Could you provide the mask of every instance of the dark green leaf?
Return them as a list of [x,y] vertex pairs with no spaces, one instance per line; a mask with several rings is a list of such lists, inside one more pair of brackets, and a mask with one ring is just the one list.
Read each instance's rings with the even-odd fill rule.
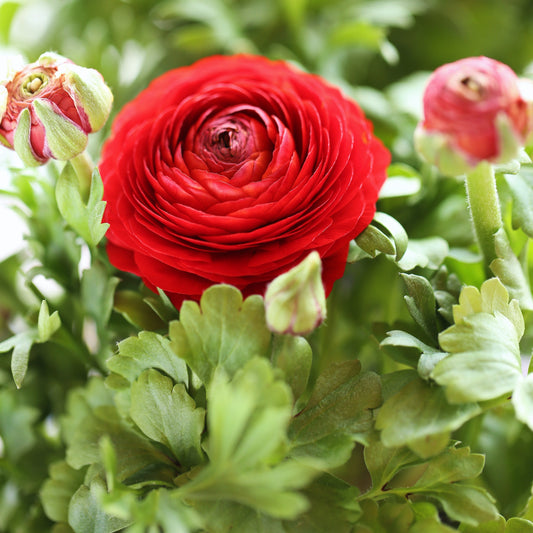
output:
[[163,321],[145,300],[142,295],[137,292],[128,290],[122,290],[116,292],[114,300],[114,306],[115,310],[122,314],[130,323],[141,329],[150,330],[162,329],[166,325]]
[[74,433],[66,454],[67,461],[74,469],[100,462],[100,450],[99,443],[101,438],[107,435],[110,439],[117,454],[117,477],[120,482],[137,482],[153,475],[162,481],[169,481],[175,473],[175,466],[170,459],[144,438],[130,428],[118,415],[115,408],[109,406],[96,408],[83,419]]
[[306,389],[312,362],[312,353],[311,348],[307,341],[302,337],[290,335],[274,335],[273,342],[272,363],[276,367],[284,371],[285,380],[291,388],[295,399],[298,399]]
[[426,278],[412,274],[402,274],[402,278],[406,286],[407,291],[407,295],[404,297],[411,315],[415,321],[422,329],[430,339],[436,341],[437,337],[438,329],[436,317],[436,302],[432,286]]
[[348,361],[330,365],[318,378],[312,394],[305,407],[294,419],[291,425],[289,434],[294,443],[299,445],[313,443],[329,435],[342,433],[352,436],[354,439],[364,441],[373,424],[372,410],[378,407],[381,402],[381,387],[379,378],[376,374],[370,373],[360,374],[360,363],[356,361]]

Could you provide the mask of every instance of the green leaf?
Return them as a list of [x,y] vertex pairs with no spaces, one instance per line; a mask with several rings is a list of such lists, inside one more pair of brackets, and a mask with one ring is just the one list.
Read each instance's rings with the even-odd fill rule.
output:
[[379,376],[371,372],[360,374],[361,367],[358,360],[332,364],[320,374],[317,380],[313,391],[305,407],[293,420],[290,427],[290,436],[295,445],[300,445],[313,443],[329,435],[336,434],[346,434],[357,440],[364,442],[373,425],[372,409],[377,408],[381,402],[381,388]]
[[423,239],[410,239],[406,252],[398,263],[399,266],[402,270],[409,271],[418,266],[424,268],[429,268],[435,270],[439,268],[448,255],[449,251],[448,243],[442,237],[431,237]]
[[436,304],[434,292],[432,287],[428,280],[424,277],[412,274],[402,274],[401,276],[406,286],[407,294],[404,298],[411,316],[427,335],[429,339],[436,341],[437,337],[438,329],[436,317]]
[[16,394],[13,390],[0,390],[0,436],[3,442],[5,448],[4,455],[14,461],[30,450],[37,441],[34,426],[35,422],[39,416],[39,412],[36,408],[27,406],[22,403],[22,398]]
[[379,411],[376,421],[376,428],[382,430],[381,437],[384,445],[390,447],[397,447],[405,445],[416,447],[416,452],[426,457],[436,454],[448,443],[440,440],[440,449],[434,447],[435,443],[431,440],[432,436],[447,433],[459,428],[468,420],[481,412],[480,407],[474,403],[465,403],[458,405],[450,405],[447,400],[443,389],[432,385],[416,377],[396,393],[387,399]]
[[454,484],[442,484],[435,488],[424,492],[428,496],[435,498],[441,503],[448,516],[457,521],[475,526],[486,521],[495,520],[498,516],[498,511],[494,504],[494,500],[485,489],[474,485]]
[[107,325],[113,306],[113,297],[116,286],[119,282],[118,278],[109,276],[104,265],[96,261],[90,268],[83,271],[81,281],[81,295],[85,309],[88,315],[94,319],[100,332],[104,331]]
[[0,35],[4,43],[8,45],[9,39],[9,34],[11,23],[21,4],[21,1],[4,1],[0,6]]
[[47,342],[53,334],[61,327],[61,321],[57,310],[51,315],[50,315],[48,306],[46,300],[43,300],[40,309],[38,317],[38,342]]
[[335,28],[334,32],[329,36],[329,46],[335,48],[343,46],[361,46],[378,49],[385,38],[384,29],[361,20],[347,22]]
[[496,520],[487,521],[480,524],[476,526],[465,524],[461,524],[460,531],[463,533],[502,533],[506,532],[506,522],[503,516],[499,516]]
[[137,337],[130,337],[119,343],[118,347],[119,353],[108,360],[107,365],[110,370],[124,377],[131,383],[136,380],[143,371],[150,368],[155,368],[164,372],[176,382],[188,384],[189,378],[185,362],[176,355],[171,348],[171,342],[166,338],[153,332],[141,331]]
[[448,448],[443,454],[431,460],[427,468],[414,486],[419,487],[433,486],[439,483],[453,483],[460,480],[473,479],[479,476],[482,472],[485,460],[483,455],[470,453],[470,448],[465,446],[460,448],[452,447]]
[[59,176],[56,187],[56,198],[59,211],[67,222],[91,247],[95,247],[103,237],[109,225],[101,223],[102,218],[105,207],[105,202],[101,201],[103,196],[103,186],[101,178],[97,169],[93,171],[89,198],[86,206],[82,200],[78,178],[72,165],[68,162]]
[[40,496],[46,516],[56,522],[67,522],[68,518],[68,509],[71,498],[83,483],[85,470],[76,470],[72,468],[64,461],[59,461],[50,465],[49,470],[49,477],[44,483],[40,491]]
[[[379,344],[382,346],[390,346],[406,348],[412,348],[416,351],[408,350],[402,350],[399,354],[397,349],[390,354],[394,359],[404,364],[414,367],[420,366],[420,361],[425,354],[428,357],[434,357],[441,353],[435,348],[425,343],[421,340],[407,332],[398,330],[387,331],[387,337]],[[420,376],[424,377],[424,369],[419,369]]]
[[505,533],[533,533],[533,522],[528,520],[517,517],[513,517],[506,523]]
[[495,315],[480,313],[464,318],[461,323],[452,326],[440,334],[439,339],[442,348],[451,354],[436,364],[431,376],[435,381],[446,388],[446,398],[453,403],[473,402],[493,399],[508,393],[514,389],[521,379],[520,352],[514,324],[497,310]]
[[452,528],[443,524],[437,519],[433,519],[425,519],[418,521],[410,528],[408,533],[452,533],[458,530]]
[[326,531],[331,531],[337,533],[348,533],[352,531],[353,526],[362,513],[361,509],[356,499],[360,491],[355,487],[329,474],[324,474],[310,485],[304,492],[310,502],[310,509],[296,520],[285,524],[286,533],[322,533]]
[[111,406],[103,406],[92,409],[90,413],[82,419],[72,436],[67,451],[66,457],[68,464],[74,468],[78,468],[100,462],[100,440],[105,434],[109,437],[117,454],[117,475],[118,481],[131,483],[155,477],[164,481],[170,481],[175,473],[175,466],[171,460],[147,440],[133,430],[119,417],[115,408]]
[[114,307],[116,311],[120,313],[132,324],[141,329],[148,330],[154,330],[161,329],[167,325],[145,300],[142,295],[135,291],[126,290],[116,291],[114,302]]
[[512,218],[512,225],[513,229],[521,228],[529,237],[533,238],[533,214],[531,208],[533,204],[533,167],[523,166],[518,174],[510,175],[504,173],[503,177],[510,191],[513,203]]
[[401,259],[407,249],[408,243],[408,237],[402,225],[395,219],[389,215],[380,212],[376,212],[371,223],[355,240],[357,246],[372,257],[374,257],[379,253],[383,253],[390,256],[394,256],[397,261]]
[[448,401],[455,403],[490,400],[508,393],[514,389],[522,377],[519,342],[524,330],[524,320],[516,299],[509,302],[507,290],[496,277],[483,283],[479,291],[473,287],[464,287],[459,298],[459,305],[453,306],[455,324],[439,334],[439,342],[442,348],[450,354],[435,365],[431,375],[436,382],[445,387]]
[[255,356],[267,356],[272,336],[266,326],[263,299],[257,295],[250,296],[243,302],[241,293],[234,287],[227,285],[215,285],[204,291],[199,305],[191,301],[185,301],[182,306],[179,321],[172,322],[170,326],[170,336],[172,348],[178,356],[184,359],[205,385],[209,384],[217,368],[222,367],[230,377],[248,361]]
[[217,501],[202,501],[200,500],[195,503],[195,509],[209,527],[209,533],[234,533],[238,532],[263,533],[287,533],[283,523],[280,519],[272,517],[247,506],[223,500]]
[[[34,330],[30,330],[19,334],[12,338],[14,343],[11,361],[11,371],[17,388],[21,387],[27,371],[30,352],[33,345],[37,340],[38,333]],[[0,346],[0,352],[4,351],[1,343]],[[8,344],[11,339],[8,339]]]
[[106,491],[105,484],[100,478],[95,478],[91,481],[90,486],[82,485],[72,497],[68,511],[68,523],[76,533],[111,533],[120,530],[129,524],[128,522],[116,517],[111,516],[104,511],[99,501],[101,495]]
[[306,509],[307,503],[304,497],[294,491],[308,484],[315,474],[314,469],[307,465],[291,459],[283,460],[287,437],[286,433],[291,414],[292,402],[289,388],[283,381],[276,379],[273,370],[265,358],[253,358],[229,381],[221,368],[217,371],[208,390],[208,443],[204,446],[210,462],[190,481],[180,486],[185,499],[228,500],[249,506],[274,517],[292,519]]
[[522,309],[529,310],[533,310],[533,299],[530,286],[529,281],[519,260],[512,249],[508,238],[504,228],[500,228],[494,235],[494,241],[497,257],[490,265],[490,269],[501,281],[504,284],[512,298],[517,299]]
[[512,402],[516,414],[516,418],[522,422],[528,425],[529,428],[533,430],[533,374],[530,373],[525,379],[519,381],[513,393]]
[[285,380],[291,388],[294,398],[297,399],[302,395],[306,388],[311,370],[312,358],[312,351],[308,342],[302,337],[290,335],[275,335],[273,339],[272,358],[272,362],[274,366],[281,369],[284,373]]
[[411,196],[419,192],[421,188],[421,181],[420,174],[414,169],[402,163],[393,163],[388,167],[387,172],[388,176],[379,193],[379,197],[380,199],[392,197],[393,198],[398,197]]
[[364,449],[364,455],[365,463],[371,477],[373,490],[383,490],[385,485],[404,467],[407,465],[417,464],[421,459],[407,447],[386,447],[381,440],[374,438]]
[[149,369],[144,371],[132,385],[131,390],[131,404],[130,413],[133,420],[146,436],[167,446],[182,465],[190,467],[201,462],[203,456],[200,443],[204,426],[205,410],[196,407],[194,400],[188,395],[182,382],[174,386],[171,379],[161,374],[156,369]]
[[513,300],[509,301],[509,295],[505,287],[498,278],[491,278],[483,283],[479,290],[471,286],[467,286],[463,287],[459,296],[459,304],[453,307],[454,322],[457,324],[463,323],[464,319],[476,313],[484,313],[495,314],[498,312],[510,320],[515,327],[517,339],[520,340],[524,332],[524,319],[517,301]]

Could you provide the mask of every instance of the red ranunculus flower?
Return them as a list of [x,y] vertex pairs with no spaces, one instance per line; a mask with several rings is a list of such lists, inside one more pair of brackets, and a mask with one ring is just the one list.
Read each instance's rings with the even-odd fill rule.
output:
[[[424,118],[418,128],[417,135],[440,134],[449,149],[459,151],[469,165],[474,166],[480,161],[501,162],[515,155],[518,149],[524,142],[531,129],[531,107],[521,94],[519,79],[510,67],[495,60],[485,57],[469,57],[439,67],[430,78],[424,94]],[[438,165],[438,153],[431,155],[435,150],[436,146],[425,151],[430,154],[429,159],[435,159]]]
[[372,134],[372,128],[357,105],[318,77],[303,73],[284,63],[251,56],[209,57],[191,66],[170,71],[157,79],[121,111],[114,123],[111,137],[105,145],[100,166],[107,204],[104,219],[109,223],[107,252],[115,267],[138,274],[150,288],[160,287],[178,307],[184,299],[198,299],[205,288],[219,282],[232,284],[247,294],[264,292],[266,284],[304,259],[313,249],[318,251],[323,261],[323,280],[328,294],[335,280],[343,275],[350,240],[359,234],[373,218],[378,192],[384,180],[390,154]]

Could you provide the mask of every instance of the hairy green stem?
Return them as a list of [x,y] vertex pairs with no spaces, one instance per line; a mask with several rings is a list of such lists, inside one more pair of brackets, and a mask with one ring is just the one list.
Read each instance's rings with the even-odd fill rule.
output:
[[474,170],[467,174],[466,181],[466,187],[469,206],[476,236],[484,261],[486,271],[490,273],[490,266],[493,260],[497,258],[495,234],[503,227],[502,219],[494,171],[492,165],[487,162],[481,162]]

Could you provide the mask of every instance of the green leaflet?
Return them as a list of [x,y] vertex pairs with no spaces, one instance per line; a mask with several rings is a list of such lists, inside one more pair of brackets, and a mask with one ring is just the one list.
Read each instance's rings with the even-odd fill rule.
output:
[[107,361],[107,365],[110,370],[123,377],[131,383],[146,369],[155,368],[164,372],[176,382],[188,384],[189,378],[185,362],[172,351],[171,344],[167,338],[152,332],[143,331],[136,337],[131,337],[119,343],[118,348],[118,355],[113,356]]
[[132,385],[130,414],[133,420],[145,435],[154,440],[163,444],[169,448],[181,465],[190,467],[201,462],[203,455],[200,442],[204,426],[205,410],[201,408],[196,408],[195,401],[188,395],[183,383],[173,384],[171,379],[161,374],[156,369],[149,369],[144,371]]
[[465,287],[460,294],[459,304],[453,309],[455,324],[439,334],[439,342],[443,350],[450,354],[435,365],[430,377],[446,388],[446,398],[453,403],[463,403],[494,399],[513,390],[521,378],[521,367],[519,341],[524,331],[524,322],[517,300],[508,301],[508,294],[505,288],[496,277],[485,282],[479,291],[473,287]]
[[[395,447],[407,445],[425,457],[433,454],[446,447],[451,431],[458,428],[468,420],[481,412],[480,407],[475,403],[463,403],[459,405],[452,405],[448,402],[443,389],[430,384],[419,378],[413,372],[413,378],[397,392],[387,399],[379,411],[376,421],[376,428],[382,431],[381,438],[385,446]],[[437,441],[431,440],[435,436],[439,437]]]
[[294,518],[307,507],[306,499],[295,491],[308,484],[316,472],[310,466],[292,459],[283,459],[287,445],[286,432],[292,409],[292,401],[289,387],[275,376],[267,360],[255,358],[248,362],[230,381],[223,370],[217,370],[209,389],[207,415],[209,439],[204,447],[210,462],[192,479],[180,487],[184,499],[201,500],[227,500],[246,505],[278,518]]
[[106,203],[102,201],[103,193],[103,184],[97,168],[93,172],[88,202],[84,204],[80,192],[80,187],[76,173],[71,164],[67,163],[60,175],[56,187],[56,200],[60,212],[67,222],[91,247],[95,247],[103,237],[109,225],[101,222]]
[[[479,454],[472,454],[468,447],[459,448],[453,445],[425,462],[404,447],[397,448],[385,447],[378,439],[374,440],[365,450],[365,461],[372,478],[372,487],[368,493],[361,495],[360,500],[391,498],[419,494],[439,504],[452,519],[474,525],[497,518],[497,513],[493,498],[483,489],[467,482],[480,475],[484,462],[484,457]],[[423,520],[431,516],[427,509],[416,509],[416,517]],[[393,531],[408,531],[404,528]]]
[[0,353],[13,350],[11,360],[11,371],[17,388],[21,387],[28,368],[30,351],[34,343],[43,343],[48,341],[52,336],[61,326],[61,321],[58,312],[56,311],[50,315],[47,301],[43,300],[39,311],[37,327],[28,330],[13,336],[0,343]]
[[316,443],[322,439],[335,434],[349,435],[352,439],[364,442],[367,434],[371,429],[373,424],[372,409],[377,408],[381,402],[381,387],[379,377],[372,373],[366,373],[360,374],[361,366],[358,361],[347,361],[342,363],[332,364],[318,378],[312,393],[305,407],[292,421],[289,434],[295,446],[302,446]]
[[228,285],[211,286],[204,292],[199,305],[191,301],[185,301],[182,306],[179,321],[175,321],[170,324],[170,332],[171,346],[175,353],[187,363],[205,385],[209,384],[217,368],[222,367],[230,377],[248,361],[255,356],[266,356],[270,345],[271,335],[265,324],[263,299],[255,294],[243,301],[242,296],[236,288]]

